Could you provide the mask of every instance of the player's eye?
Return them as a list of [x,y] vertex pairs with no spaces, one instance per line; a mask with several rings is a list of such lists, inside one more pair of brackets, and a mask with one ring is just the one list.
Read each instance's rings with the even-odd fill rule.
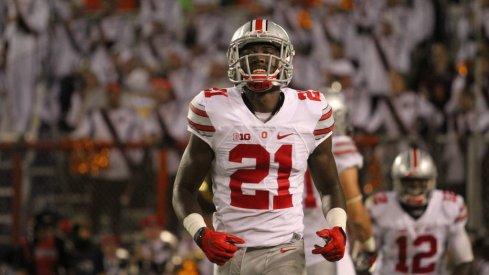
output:
[[278,51],[274,48],[266,48],[264,51],[264,53],[276,55],[278,54]]

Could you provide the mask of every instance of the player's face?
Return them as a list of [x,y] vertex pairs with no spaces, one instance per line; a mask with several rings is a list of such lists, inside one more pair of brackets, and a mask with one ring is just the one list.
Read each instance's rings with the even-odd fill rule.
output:
[[272,58],[271,56],[280,57],[280,51],[275,45],[269,44],[252,43],[245,46],[240,50],[240,56],[248,55],[248,59],[244,58],[241,62],[241,66],[247,73],[249,64],[249,72],[252,74],[267,74],[267,71],[272,74],[278,68],[279,64],[279,58]]
[[423,195],[426,191],[428,189],[429,179],[404,178],[406,179],[401,179],[401,183],[403,187],[405,194],[416,196]]

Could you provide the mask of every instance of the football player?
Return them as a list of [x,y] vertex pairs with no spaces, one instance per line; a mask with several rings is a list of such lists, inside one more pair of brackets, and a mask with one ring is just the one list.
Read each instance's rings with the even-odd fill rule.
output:
[[448,253],[453,275],[470,274],[471,263],[474,259],[470,241],[465,228],[467,220],[467,209],[462,197],[454,193],[435,189],[437,173],[436,167],[430,155],[426,152],[417,148],[412,148],[396,156],[391,169],[391,174],[393,181],[394,191],[376,193],[368,198],[366,205],[370,212],[373,222],[373,228],[379,251],[378,266],[373,274],[447,274],[445,257],[447,251]]
[[354,265],[349,253],[346,253],[344,258],[335,263],[325,261],[319,256],[311,253],[317,238],[316,232],[328,226],[321,211],[321,203],[318,199],[318,193],[315,189],[310,177],[306,176],[305,182],[304,205],[304,240],[306,251],[307,275],[344,274],[355,274],[355,269],[364,270],[368,269],[375,259],[375,241],[372,235],[371,224],[370,219],[364,205],[358,181],[358,170],[363,166],[363,157],[358,151],[354,142],[348,134],[348,125],[347,120],[348,114],[348,110],[344,96],[341,91],[336,91],[329,89],[324,93],[328,102],[333,109],[333,114],[335,122],[335,130],[332,139],[332,149],[344,194],[346,201],[348,220],[348,227],[355,235],[358,243],[354,246],[359,248],[357,255],[363,255],[354,259],[359,259],[358,265]]
[[[258,19],[247,22],[234,33],[228,51],[228,77],[235,86],[231,88],[213,88],[202,91],[191,101],[188,116],[189,130],[192,134],[178,170],[174,188],[173,205],[184,226],[209,259],[215,264],[215,274],[302,274],[305,270],[305,263],[303,239],[303,212],[302,201],[304,186],[304,174],[309,167],[323,204],[331,206],[323,211],[329,226],[320,232],[314,253],[320,254],[329,261],[338,261],[343,257],[346,241],[345,228],[347,219],[344,199],[332,151],[332,133],[334,122],[331,108],[322,94],[315,90],[299,91],[287,87],[292,78],[293,72],[292,62],[294,50],[288,35],[282,27],[268,20]],[[208,172],[213,180],[213,201],[216,207],[212,226],[205,223],[197,199],[197,190]]]

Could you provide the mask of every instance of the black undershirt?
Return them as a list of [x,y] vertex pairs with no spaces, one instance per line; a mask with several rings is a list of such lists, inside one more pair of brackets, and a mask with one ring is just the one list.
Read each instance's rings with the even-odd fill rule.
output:
[[428,205],[428,204],[421,206],[411,206],[400,202],[400,204],[403,210],[409,214],[412,218],[417,219],[421,217],[424,213]]

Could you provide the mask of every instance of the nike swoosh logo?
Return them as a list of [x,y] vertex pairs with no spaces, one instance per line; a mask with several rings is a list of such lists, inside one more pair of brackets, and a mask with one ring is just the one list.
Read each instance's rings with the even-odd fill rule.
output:
[[292,135],[294,134],[292,133],[288,133],[290,134],[281,135],[279,132],[277,135],[277,139],[279,140],[289,136]]
[[295,248],[291,248],[285,249],[287,248],[281,248],[280,251],[282,253],[289,252],[287,251],[295,250]]

